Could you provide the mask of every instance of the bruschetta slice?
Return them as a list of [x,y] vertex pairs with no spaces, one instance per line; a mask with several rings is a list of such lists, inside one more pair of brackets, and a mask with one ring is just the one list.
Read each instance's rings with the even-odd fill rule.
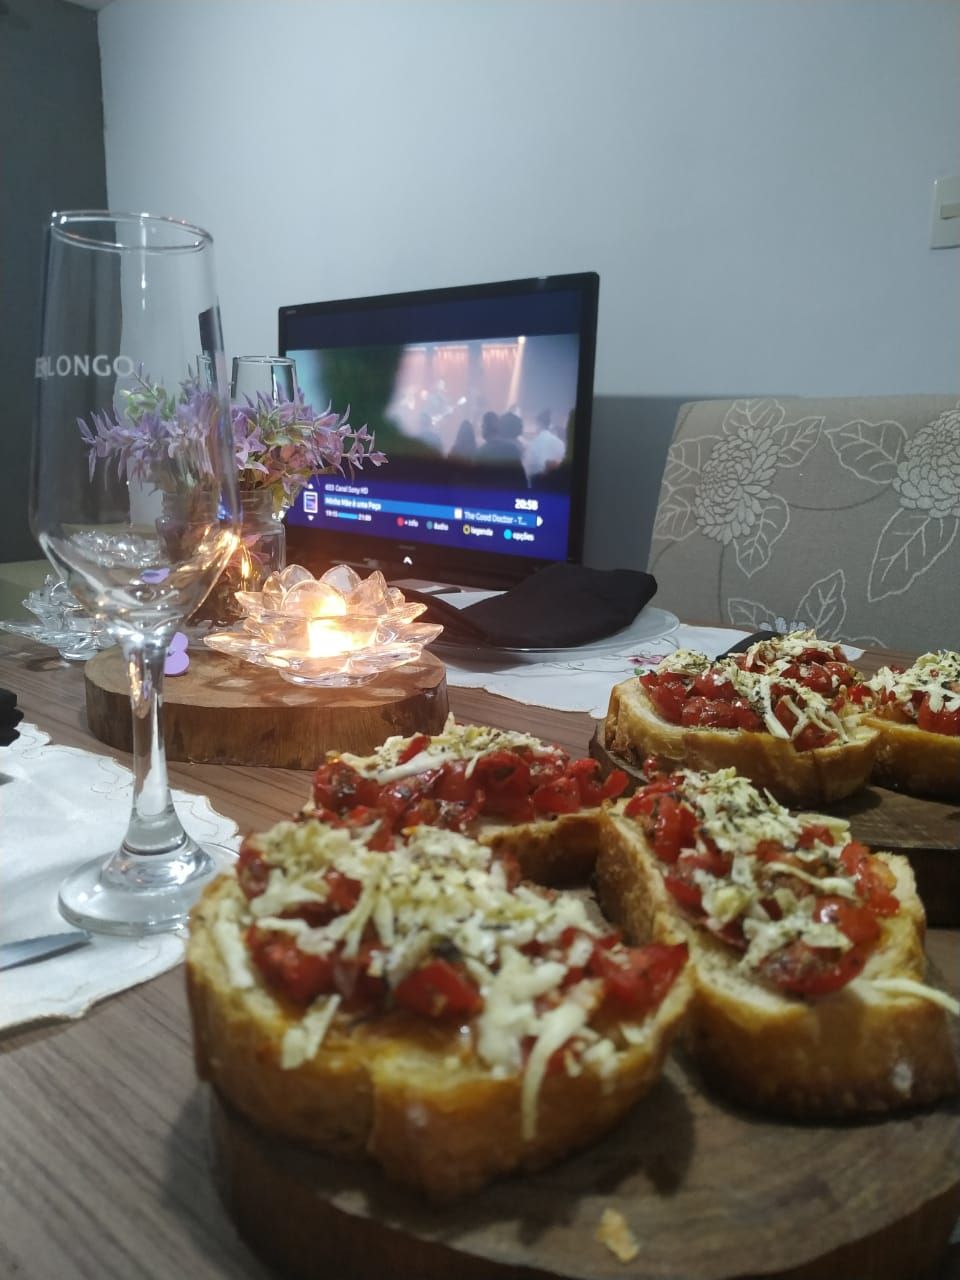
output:
[[960,652],[942,650],[922,655],[913,665],[904,670],[885,666],[867,683],[874,699],[864,722],[880,734],[872,779],[880,785],[916,795],[960,801]]
[[926,1104],[957,1090],[957,1062],[947,1020],[959,1008],[952,998],[926,984],[923,939],[925,920],[907,860],[871,850],[851,839],[846,822],[821,815],[791,813],[731,769],[708,773],[686,770],[659,777],[603,815],[607,830],[596,872],[599,901],[607,917],[621,925],[629,941],[687,942],[696,987],[688,1024],[688,1050],[706,1078],[726,1094],[749,1107],[800,1118],[856,1116]]
[[391,848],[408,828],[424,825],[466,833],[494,846],[502,856],[516,857],[523,877],[543,885],[566,886],[586,883],[593,868],[597,852],[595,814],[598,807],[622,794],[629,783],[625,772],[616,769],[603,777],[595,759],[573,759],[565,751],[526,733],[480,725],[458,724],[451,716],[440,734],[390,737],[368,757],[334,752],[316,772],[309,813],[331,823],[366,826],[377,816],[378,830],[369,838],[375,847]]
[[282,824],[243,843],[237,873],[220,878],[206,891],[193,913],[187,957],[187,980],[199,1073],[261,1129],[333,1154],[372,1158],[393,1178],[436,1200],[451,1199],[508,1172],[541,1168],[604,1134],[654,1084],[693,991],[682,941],[627,947],[580,897],[515,883],[512,868],[488,847],[456,832],[420,825],[386,852],[367,843],[377,826],[354,830],[308,818]]
[[761,641],[744,652],[712,661],[702,653],[681,649],[663,659],[653,670],[622,682],[613,688],[604,727],[604,745],[613,755],[638,764],[653,756],[666,765],[708,770],[731,767],[786,804],[802,807],[827,805],[864,787],[873,768],[879,732],[863,722],[863,703],[868,694],[860,674],[847,663],[839,646],[826,645],[808,631]]

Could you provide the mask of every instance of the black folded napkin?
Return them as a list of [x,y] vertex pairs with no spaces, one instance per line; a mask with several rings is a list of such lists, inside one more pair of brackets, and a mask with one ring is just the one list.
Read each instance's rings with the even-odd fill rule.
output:
[[589,644],[613,634],[629,625],[658,589],[654,577],[644,572],[624,569],[602,570],[557,562],[537,571],[504,593],[460,609],[435,596],[404,590],[407,599],[427,602],[429,610],[418,620],[441,623],[445,629],[438,642],[512,649],[565,648]]
[[17,697],[13,692],[0,688],[0,746],[8,746],[20,736],[15,727],[23,718],[23,712],[17,709]]
[[743,638],[717,657],[719,658],[738,653],[744,653],[753,645],[759,642],[778,638],[783,634],[765,629]]

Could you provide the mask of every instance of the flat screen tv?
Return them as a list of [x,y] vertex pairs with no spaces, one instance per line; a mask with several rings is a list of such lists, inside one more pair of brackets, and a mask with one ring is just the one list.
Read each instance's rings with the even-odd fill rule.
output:
[[507,586],[550,562],[581,560],[593,387],[599,278],[596,273],[582,273],[280,307],[278,352],[295,360],[300,389],[315,408],[349,409],[353,426],[367,425],[389,461],[378,469],[368,464],[353,475],[317,475],[286,514],[288,559],[317,572],[334,563],[349,563],[364,572],[378,567],[390,578],[412,578],[472,585]]

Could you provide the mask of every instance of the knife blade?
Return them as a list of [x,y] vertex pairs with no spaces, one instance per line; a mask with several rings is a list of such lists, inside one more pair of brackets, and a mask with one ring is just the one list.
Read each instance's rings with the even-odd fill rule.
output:
[[0,945],[0,970],[15,967],[68,951],[92,942],[92,935],[86,931],[70,931],[36,937],[8,943]]

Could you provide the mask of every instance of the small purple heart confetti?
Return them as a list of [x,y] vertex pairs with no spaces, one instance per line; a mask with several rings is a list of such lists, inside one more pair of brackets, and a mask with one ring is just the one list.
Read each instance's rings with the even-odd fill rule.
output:
[[185,673],[189,666],[188,639],[184,633],[176,632],[173,637],[168,647],[164,667],[164,673],[168,676],[175,676]]

